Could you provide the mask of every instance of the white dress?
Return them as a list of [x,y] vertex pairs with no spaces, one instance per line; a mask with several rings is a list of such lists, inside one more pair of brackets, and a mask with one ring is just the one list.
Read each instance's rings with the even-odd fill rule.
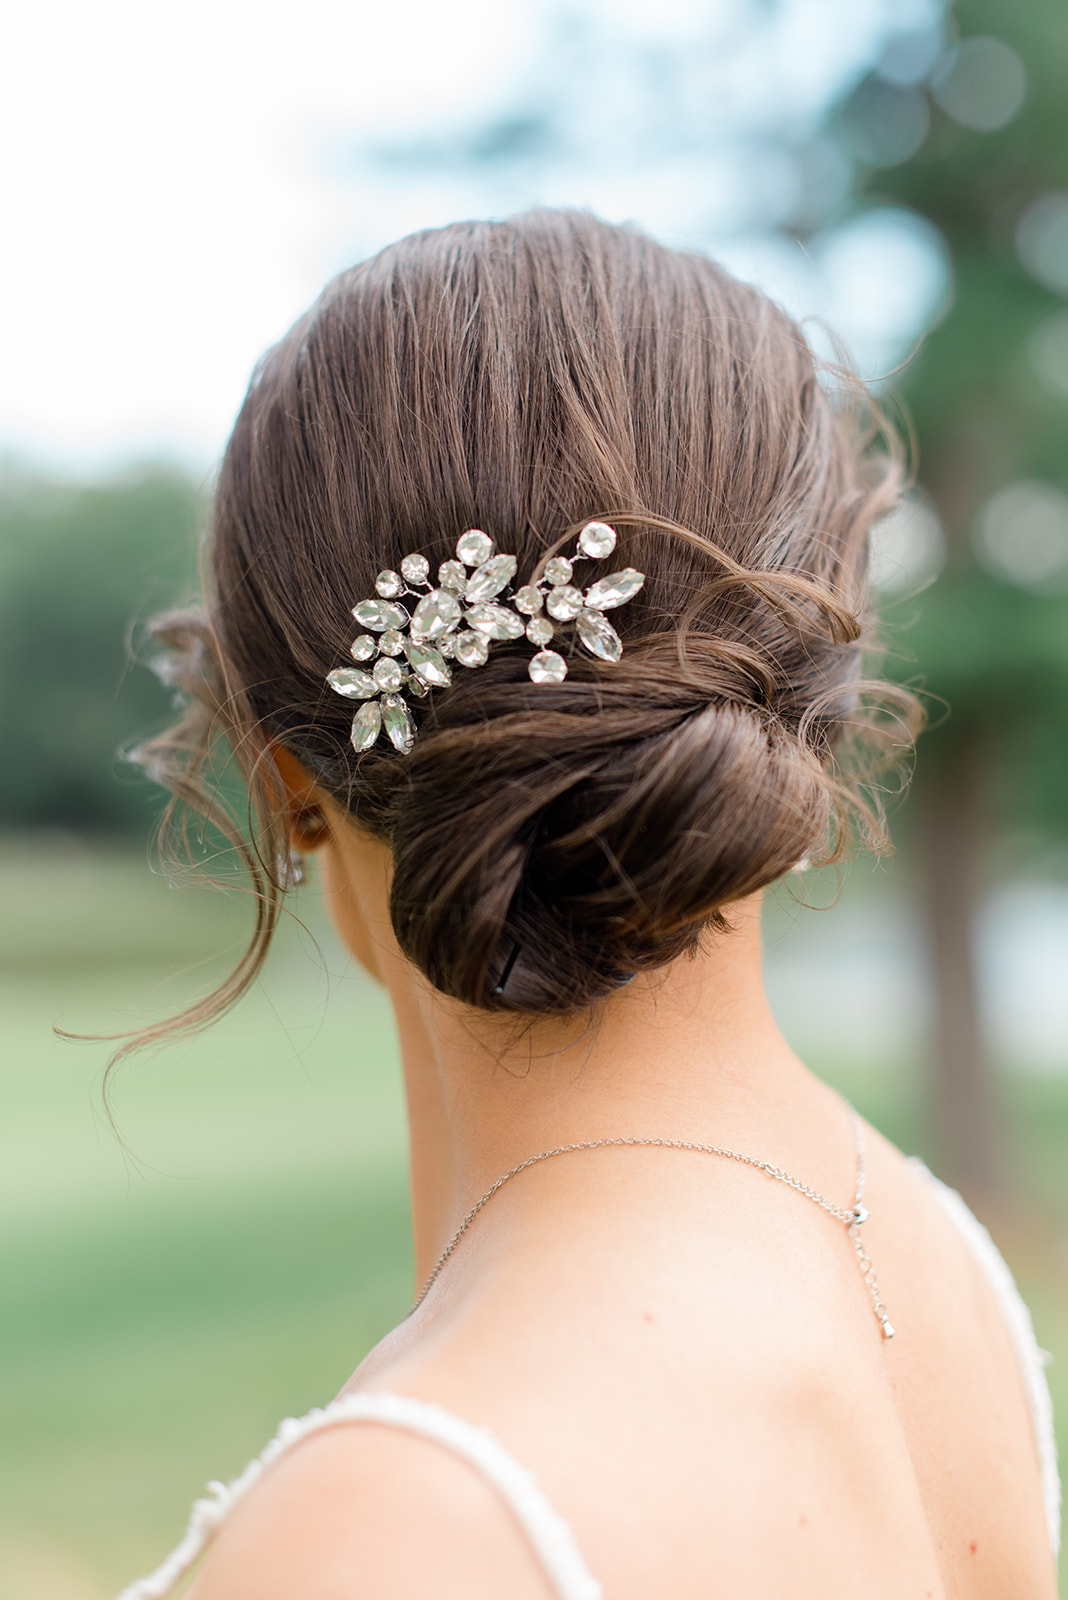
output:
[[[433,1404],[400,1395],[381,1393],[346,1396],[299,1419],[287,1418],[265,1450],[231,1484],[208,1483],[208,1497],[195,1502],[185,1537],[155,1572],[125,1588],[118,1600],[162,1600],[201,1554],[227,1516],[271,1464],[308,1435],[340,1424],[370,1422],[399,1429],[435,1442],[470,1464],[496,1491],[512,1513],[558,1600],[601,1600],[603,1590],[586,1565],[569,1526],[547,1500],[533,1475],[518,1463],[490,1433]],[[1044,1369],[1046,1357],[1037,1344],[1030,1314],[1018,1292],[1008,1268],[989,1235],[958,1194],[938,1181],[919,1160],[916,1165],[988,1279],[1002,1310],[1027,1390],[1040,1465],[1046,1519],[1054,1556],[1059,1552],[1061,1491],[1058,1474],[1051,1399]]]

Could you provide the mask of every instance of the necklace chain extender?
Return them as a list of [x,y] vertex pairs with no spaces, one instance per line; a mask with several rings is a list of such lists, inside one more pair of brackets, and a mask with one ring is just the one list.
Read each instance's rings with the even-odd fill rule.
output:
[[499,1177],[469,1210],[433,1267],[409,1314],[413,1314],[424,1302],[443,1269],[477,1216],[505,1184],[525,1170],[543,1161],[570,1153],[608,1147],[650,1147],[693,1152],[731,1160],[760,1170],[770,1177],[789,1186],[843,1224],[856,1251],[864,1282],[872,1298],[874,1313],[885,1339],[894,1338],[894,1330],[880,1295],[873,1265],[864,1247],[860,1231],[870,1214],[862,1202],[866,1176],[866,1156],[862,1125],[854,1108],[850,1108],[856,1151],[856,1177],[854,1206],[848,1210],[836,1205],[813,1188],[772,1163],[737,1151],[697,1142],[659,1138],[621,1137],[581,1141],[544,1150],[518,1163]]

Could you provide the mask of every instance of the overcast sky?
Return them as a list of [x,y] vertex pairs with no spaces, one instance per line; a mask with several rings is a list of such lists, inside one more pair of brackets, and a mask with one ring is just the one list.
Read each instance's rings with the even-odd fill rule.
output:
[[[800,124],[864,65],[890,18],[900,26],[931,11],[930,0],[787,0],[754,9],[740,0],[584,0],[565,9],[537,0],[394,0],[388,5],[342,0],[185,0],[180,8],[129,0],[39,0],[8,14],[0,123],[5,244],[0,260],[0,450],[47,465],[94,471],[147,455],[174,457],[201,470],[218,455],[257,354],[289,325],[332,273],[403,232],[466,214],[496,215],[535,201],[589,204],[614,220],[636,219],[667,240],[709,246],[801,310],[814,310],[841,326],[870,370],[898,352],[945,289],[937,246],[919,222],[891,217],[838,234],[808,254],[767,241],[740,204],[749,176],[733,159],[737,138],[786,106]],[[589,89],[569,105],[572,147],[537,165],[456,167],[413,175],[369,163],[367,149],[456,132],[527,107],[534,84],[544,95],[564,36],[584,36],[590,56]],[[671,106],[663,106],[655,140],[627,112],[627,96],[611,76],[624,60],[656,60],[658,50],[697,36],[715,44],[706,57],[720,68],[698,86],[723,129],[721,160],[700,166],[670,139]]]

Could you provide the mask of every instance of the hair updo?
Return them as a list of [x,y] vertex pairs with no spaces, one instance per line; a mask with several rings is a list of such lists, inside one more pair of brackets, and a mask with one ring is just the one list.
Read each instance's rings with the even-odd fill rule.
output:
[[[898,448],[871,424],[861,385],[841,375],[832,397],[798,328],[778,307],[700,254],[668,250],[637,231],[577,213],[536,211],[505,222],[464,223],[411,236],[340,276],[258,367],[223,459],[211,525],[205,610],[162,617],[154,631],[189,702],[181,723],[138,753],[153,774],[227,830],[253,876],[259,920],[242,962],[219,992],[176,1024],[195,1028],[239,997],[261,964],[281,905],[277,859],[289,848],[271,744],[284,745],[364,830],[389,843],[393,859],[391,916],[402,951],[439,991],[486,1010],[567,1015],[609,996],[632,976],[692,951],[730,903],[773,882],[805,856],[826,860],[839,850],[850,806],[878,833],[877,811],[844,776],[844,735],[887,729],[859,675],[871,639],[865,610],[868,527],[896,501],[902,476]],[[466,528],[480,527],[517,559],[520,582],[594,517],[617,528],[621,561],[646,573],[644,590],[614,617],[626,649],[615,665],[576,653],[564,683],[532,684],[527,641],[495,645],[488,663],[413,704],[415,747],[404,757],[383,741],[359,756],[349,741],[352,706],[327,688],[325,673],[348,659],[354,601],[373,593],[376,573],[419,551],[437,568]],[[206,797],[207,750],[218,731],[226,735],[251,791],[252,841]],[[907,743],[905,698],[889,739]]]

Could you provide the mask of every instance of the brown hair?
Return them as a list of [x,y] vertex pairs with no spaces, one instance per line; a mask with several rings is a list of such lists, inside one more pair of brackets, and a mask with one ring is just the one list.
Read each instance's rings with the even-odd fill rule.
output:
[[[289,847],[270,744],[281,742],[360,825],[392,847],[392,920],[402,950],[438,989],[476,1007],[532,1014],[575,1012],[609,995],[630,977],[692,950],[728,904],[774,881],[804,857],[832,857],[860,792],[844,780],[844,735],[878,733],[880,716],[860,679],[862,652],[872,644],[865,603],[868,528],[900,492],[900,453],[871,427],[858,384],[827,385],[798,327],[774,304],[700,254],[670,251],[640,233],[573,212],[535,211],[503,223],[471,222],[411,236],[341,276],[257,369],[222,463],[211,528],[205,611],[161,618],[155,633],[190,704],[179,726],[144,746],[139,757],[180,799],[210,813],[242,852],[257,894],[258,924],[241,964],[214,997],[157,1030],[199,1027],[239,997],[260,967],[280,908],[277,859]],[[531,684],[526,641],[495,646],[488,663],[413,706],[418,735],[407,757],[383,742],[359,757],[348,740],[353,707],[326,688],[325,673],[348,659],[354,601],[373,594],[376,573],[419,551],[436,567],[467,527],[483,527],[528,575],[593,517],[618,528],[622,561],[648,574],[643,593],[617,614],[626,651],[617,665],[575,655],[563,684]],[[217,731],[227,736],[251,791],[252,843],[205,794],[206,753]],[[888,739],[907,743],[908,699],[900,695]],[[869,832],[878,831],[878,807],[860,802]]]

